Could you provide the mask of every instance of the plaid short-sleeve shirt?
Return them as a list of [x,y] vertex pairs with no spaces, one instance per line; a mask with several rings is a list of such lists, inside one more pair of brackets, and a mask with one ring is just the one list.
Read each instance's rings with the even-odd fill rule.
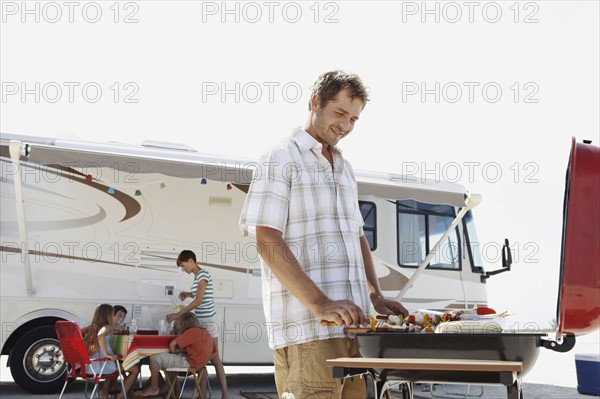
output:
[[[358,203],[356,180],[352,168],[337,149],[332,149],[334,168],[321,153],[321,144],[298,126],[291,136],[269,151],[262,157],[256,170],[241,215],[240,226],[245,235],[253,236],[257,226],[268,227],[281,231],[285,241],[308,277],[332,300],[349,299],[362,308],[365,315],[370,311],[367,284],[360,244],[363,222]],[[345,336],[341,327],[321,327],[315,315],[311,312],[279,282],[266,263],[261,258],[264,308],[269,334],[269,342],[272,349],[318,340]]]

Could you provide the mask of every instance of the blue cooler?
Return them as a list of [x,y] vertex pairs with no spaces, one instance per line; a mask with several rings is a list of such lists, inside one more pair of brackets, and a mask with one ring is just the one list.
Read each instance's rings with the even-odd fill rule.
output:
[[577,389],[579,393],[600,396],[600,354],[575,354],[575,358],[578,384]]

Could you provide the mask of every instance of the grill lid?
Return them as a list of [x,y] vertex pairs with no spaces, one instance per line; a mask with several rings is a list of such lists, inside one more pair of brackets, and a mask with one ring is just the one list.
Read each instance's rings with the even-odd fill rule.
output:
[[557,337],[572,334],[578,335],[592,332],[600,327],[600,161],[600,148],[587,141],[578,144],[573,137],[567,173],[563,209],[563,220],[560,281],[557,308]]

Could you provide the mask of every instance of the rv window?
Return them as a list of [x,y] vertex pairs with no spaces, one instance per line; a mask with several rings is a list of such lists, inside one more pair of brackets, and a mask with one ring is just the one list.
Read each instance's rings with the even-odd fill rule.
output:
[[376,206],[374,202],[359,201],[360,210],[363,218],[364,222],[363,228],[365,236],[369,244],[371,252],[375,250],[377,246],[377,239]]
[[483,270],[483,260],[481,254],[481,248],[476,231],[472,213],[470,210],[465,215],[463,222],[465,227],[466,235],[466,243],[469,244],[465,246],[469,253],[472,264],[472,271],[481,273]]
[[[397,201],[397,209],[398,265],[405,267],[417,267],[422,261],[451,224],[455,216],[454,208],[447,205],[437,205],[421,203],[413,200]],[[459,236],[458,231],[454,230],[450,235],[448,239],[442,246],[429,265],[429,269],[461,270]]]
[[402,266],[408,266],[417,267],[425,257],[426,239],[425,233],[426,229],[426,219],[424,215],[410,214],[398,212],[398,235],[399,239],[398,243],[399,259],[398,263]]

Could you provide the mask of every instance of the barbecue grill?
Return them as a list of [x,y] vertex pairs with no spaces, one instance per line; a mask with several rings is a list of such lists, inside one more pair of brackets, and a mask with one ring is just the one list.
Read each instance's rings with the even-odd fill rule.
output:
[[[546,334],[534,333],[501,333],[487,334],[465,333],[456,334],[450,333],[409,333],[376,332],[357,334],[355,337],[359,351],[362,357],[373,358],[426,358],[449,359],[492,360],[522,361],[524,370],[520,373],[520,379],[529,372],[537,360],[540,346],[551,345]],[[499,375],[489,373],[426,370],[377,370],[377,374],[383,379],[395,378],[410,381],[434,381],[480,383],[501,383]],[[569,336],[561,345],[557,345],[553,348],[562,351],[570,350],[575,344],[574,336]]]
[[[502,383],[508,386],[509,397],[523,398],[520,388],[522,378],[533,368],[541,347],[561,352],[569,351],[575,344],[575,335],[588,333],[600,327],[600,248],[598,244],[600,220],[600,150],[588,142],[578,143],[573,139],[566,181],[563,215],[563,236],[560,283],[557,308],[557,343],[545,334],[535,332],[497,333],[439,333],[431,334],[399,332],[394,331],[358,333],[354,335],[360,355],[364,358],[501,360],[522,362],[522,371],[518,374],[514,383],[517,389],[512,392],[512,382],[506,383],[501,373],[470,371],[381,369],[371,370],[384,382],[391,379],[404,381],[408,383],[420,381],[474,384]],[[413,397],[410,393],[404,397]]]

